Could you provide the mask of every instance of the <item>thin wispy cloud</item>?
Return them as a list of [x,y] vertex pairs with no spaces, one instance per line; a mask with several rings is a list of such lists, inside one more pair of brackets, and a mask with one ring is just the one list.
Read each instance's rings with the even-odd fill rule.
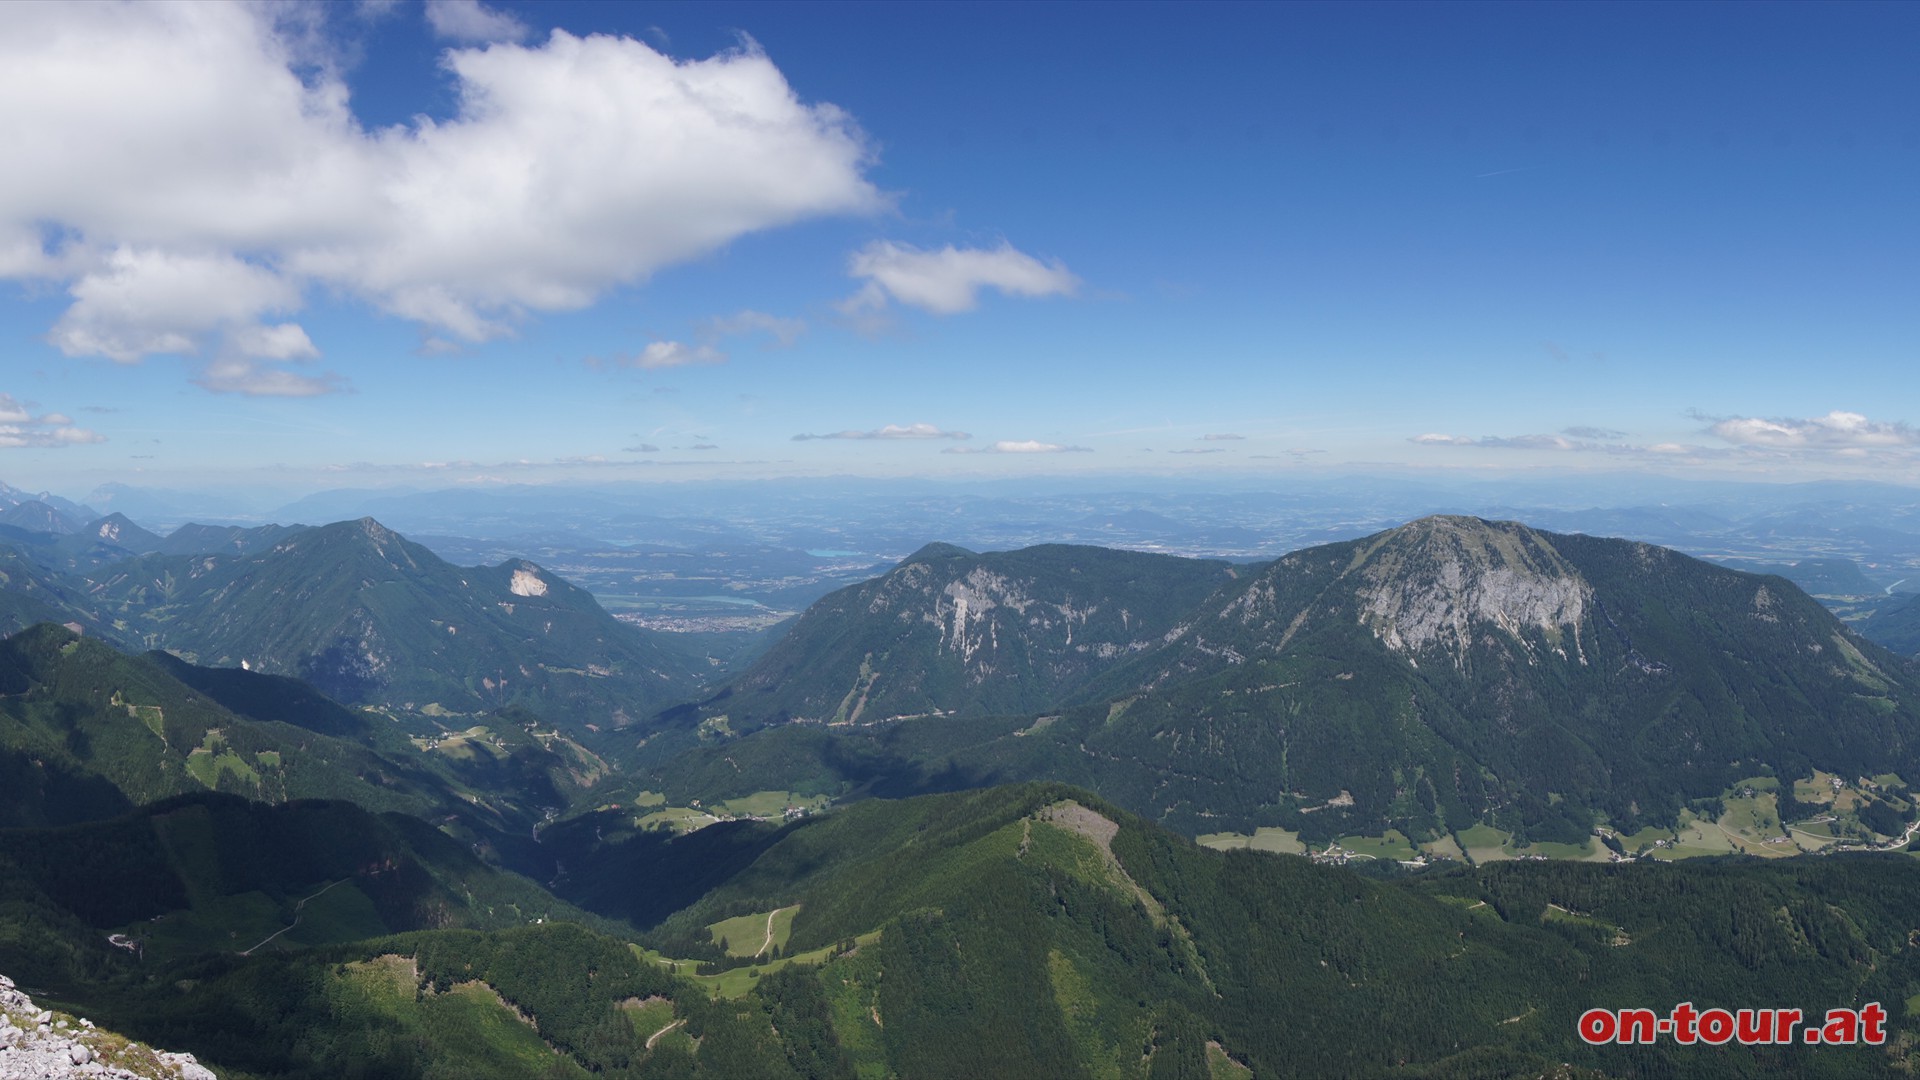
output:
[[764,335],[780,347],[790,347],[807,330],[807,323],[803,319],[781,317],[753,310],[743,310],[733,315],[709,319],[702,327],[703,333],[712,338]]
[[967,440],[973,438],[968,432],[943,429],[928,423],[916,423],[908,425],[887,425],[878,429],[864,431],[850,430],[820,434],[797,434],[791,437],[792,441],[830,440],[878,441],[911,440]]
[[320,358],[320,353],[301,326],[291,323],[272,325],[244,325],[233,327],[224,336],[220,354],[206,364],[193,381],[209,391],[257,397],[312,397],[349,390],[346,380],[336,373],[304,374],[289,365],[310,364]]
[[1774,468],[1804,467],[1808,462],[1847,468],[1910,468],[1920,456],[1920,429],[1904,421],[1874,421],[1863,414],[1836,410],[1823,416],[1804,418],[1712,416],[1695,412],[1693,418],[1708,424],[1702,431],[1723,443],[1717,446],[1665,441],[1646,444],[1624,441],[1623,432],[1601,427],[1568,427],[1559,435],[1479,436],[1427,433],[1411,437],[1408,441],[1421,446],[1601,454],[1650,464],[1745,465]]
[[1427,433],[1409,438],[1412,443],[1423,445],[1539,450],[1572,450],[1588,448],[1581,442],[1556,435],[1538,434],[1507,437],[1501,436],[1487,436],[1473,437],[1431,433]]
[[531,29],[517,16],[488,7],[476,0],[426,0],[425,15],[432,30],[437,37],[463,44],[483,44],[524,41],[529,35]]
[[1872,421],[1863,414],[1836,410],[1822,416],[1804,419],[1735,417],[1719,418],[1706,429],[1711,434],[1734,445],[1782,449],[1888,449],[1920,447],[1920,430],[1905,422]]
[[1003,440],[984,447],[953,447],[943,450],[942,454],[1044,454],[1093,452],[1087,447],[1055,444],[1034,440]]
[[1010,296],[1033,298],[1073,294],[1081,282],[1058,261],[1043,262],[1006,244],[993,249],[945,247],[929,251],[885,240],[871,243],[850,257],[849,275],[867,282],[858,292],[841,303],[842,312],[853,314],[881,309],[892,301],[940,315],[951,315],[975,309],[982,289],[991,289]]
[[78,427],[70,417],[57,412],[39,413],[9,393],[0,393],[0,449],[49,449],[107,441],[104,437],[88,429]]
[[1214,433],[1201,436],[1202,441],[1242,441],[1246,438],[1244,435],[1232,433]]
[[1083,437],[1096,438],[1165,432],[1170,432],[1176,429],[1177,425],[1170,423],[1165,423],[1159,425],[1083,433]]
[[1430,432],[1410,437],[1408,441],[1417,445],[1526,450],[1569,451],[1596,450],[1616,451],[1634,448],[1623,443],[1627,433],[1618,430],[1594,426],[1570,426],[1555,434],[1540,433],[1511,436],[1469,436]]
[[233,355],[215,359],[207,364],[193,380],[198,385],[214,393],[229,393],[253,397],[314,397],[343,391],[348,388],[345,378],[335,373],[307,375],[282,367],[265,364],[244,355]]
[[1563,435],[1535,434],[1512,436],[1486,436],[1474,437],[1430,433],[1412,437],[1407,441],[1424,446],[1568,453],[1594,453],[1626,458],[1649,457],[1672,461],[1683,457],[1693,459],[1727,459],[1734,451],[1667,442],[1647,445],[1619,442],[1607,442],[1570,438]]
[[638,353],[617,358],[615,362],[621,366],[650,370],[656,370],[689,366],[722,364],[728,360],[727,354],[709,345],[690,345],[676,341],[657,341],[651,343]]
[[[359,462],[326,464],[314,467],[315,471],[330,474],[352,473],[376,475],[389,474],[410,474],[445,475],[457,483],[488,483],[500,478],[489,474],[523,473],[547,471],[648,469],[670,466],[724,466],[769,464],[765,459],[735,460],[704,457],[683,459],[634,460],[596,455],[577,455],[537,459],[529,458],[485,462],[468,459],[398,463]],[[675,450],[712,450],[718,446],[694,446]],[[527,482],[527,476],[519,476],[514,482]]]

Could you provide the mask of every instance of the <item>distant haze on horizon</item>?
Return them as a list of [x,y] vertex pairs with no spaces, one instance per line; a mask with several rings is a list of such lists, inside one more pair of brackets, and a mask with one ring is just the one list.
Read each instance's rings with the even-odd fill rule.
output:
[[292,499],[320,490],[828,478],[1288,487],[1346,476],[1610,486],[1623,476],[1778,483],[1828,479],[1920,484],[1920,387],[1913,282],[1920,281],[1918,8],[1908,5],[1082,5],[534,4],[434,1],[354,4],[15,4],[0,6],[0,127],[9,132],[9,168],[0,174],[0,482],[79,499],[102,483]]

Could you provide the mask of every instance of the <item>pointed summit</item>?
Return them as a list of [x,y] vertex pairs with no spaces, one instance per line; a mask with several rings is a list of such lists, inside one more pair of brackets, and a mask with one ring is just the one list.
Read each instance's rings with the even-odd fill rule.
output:
[[153,551],[160,547],[162,542],[159,536],[142,527],[121,513],[114,512],[83,527],[80,531],[82,536],[141,554]]
[[0,524],[32,532],[60,535],[70,535],[80,528],[70,519],[48,504],[35,499],[29,499],[0,510]]

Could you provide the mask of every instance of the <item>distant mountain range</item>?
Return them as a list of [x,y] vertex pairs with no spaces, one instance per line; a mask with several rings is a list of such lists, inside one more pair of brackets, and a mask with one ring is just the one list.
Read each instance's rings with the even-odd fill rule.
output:
[[[77,524],[61,515],[33,529],[0,524],[0,545],[14,547],[47,567],[67,572],[91,570],[145,554],[195,554],[258,553],[306,526],[267,525],[254,527],[185,525],[163,538],[139,525],[119,512]],[[36,520],[43,516],[33,502],[15,508],[11,513],[18,518],[26,510]]]
[[44,620],[72,622],[130,649],[167,649],[200,663],[297,676],[344,702],[469,714],[512,705],[535,707],[576,731],[622,728],[696,693],[706,662],[679,638],[634,627],[611,618],[590,596],[532,563],[515,559],[494,567],[456,568],[370,519],[314,528],[265,526],[248,529],[188,526],[163,539],[115,515],[43,544],[0,546],[0,617],[17,627]]
[[[647,631],[611,618],[589,595],[528,561],[460,569],[368,518],[325,526],[185,527],[163,538],[116,514],[30,544],[0,545],[0,620],[71,622],[129,650],[166,649],[194,663],[298,677],[341,702],[451,718],[524,706],[616,759],[646,739],[659,785],[698,799],[831,782],[901,792],[1045,777],[1082,783],[1186,831],[1280,823],[1316,835],[1338,827],[1435,835],[1491,820],[1522,836],[1585,836],[1597,811],[1618,825],[1658,819],[1761,770],[1804,778],[1818,767],[1852,776],[1914,771],[1920,683],[1911,665],[1847,630],[1788,580],[1741,574],[1648,545],[1447,516],[1253,565],[1062,545],[983,554],[930,544],[881,577],[820,600],[762,657],[697,708],[663,712],[699,696],[713,668],[691,636]],[[733,774],[726,791],[701,789],[705,757],[725,750]],[[1795,567],[1857,589],[1841,562]],[[1899,644],[1900,622],[1892,614],[1864,625]],[[766,751],[739,739],[765,728]]]
[[93,520],[101,516],[98,511],[47,492],[29,493],[0,482],[0,524],[18,525],[9,517],[17,511],[21,512],[24,521],[47,522],[55,527],[44,531],[64,531],[59,527],[65,525],[69,532],[75,523]]
[[[1113,554],[1061,548],[983,557],[938,547],[911,559],[881,580],[822,600],[767,657],[702,709],[705,716],[806,718],[828,724],[824,732],[766,730],[765,759],[786,787],[827,775],[864,783],[905,773],[943,785],[1045,777],[1085,784],[1153,817],[1192,831],[1273,823],[1311,831],[1391,827],[1426,836],[1490,819],[1540,838],[1586,836],[1595,810],[1631,828],[1759,772],[1805,778],[1817,767],[1853,776],[1893,772],[1920,777],[1920,676],[1909,663],[1851,632],[1786,579],[1738,573],[1645,544],[1541,532],[1517,524],[1438,516],[1357,541],[1318,547],[1233,572],[1214,564],[1137,556],[1127,592],[1079,591],[1072,607],[1102,621],[1067,652],[1062,605],[1032,602],[1106,580]],[[724,753],[738,764],[764,755],[730,742]],[[693,760],[661,783],[704,775]],[[992,576],[998,565],[1022,567],[1026,577]],[[900,711],[931,717],[886,725]],[[965,720],[996,710],[1009,720]]]
[[[977,553],[939,543],[815,604],[769,652],[715,692],[703,654],[613,619],[587,594],[527,560],[459,568],[369,518],[315,527],[184,527],[162,538],[116,512],[71,529],[0,532],[0,876],[0,964],[119,1031],[247,1076],[1355,1076],[1850,1075],[1920,1067],[1920,1029],[1900,1006],[1920,983],[1920,865],[1907,853],[1651,865],[1508,862],[1415,872],[1389,855],[1338,868],[1251,851],[1206,851],[1180,835],[1278,826],[1314,841],[1392,830],[1434,842],[1488,824],[1531,842],[1584,840],[1601,820],[1623,833],[1765,778],[1783,820],[1796,777],[1862,777],[1846,794],[1903,827],[1920,805],[1920,665],[1858,636],[1785,577],[1741,573],[1656,547],[1449,514],[1251,564],[1062,545]],[[1666,1007],[1681,1001],[1804,1009],[1889,1002],[1889,1046],[1587,1046],[1574,1023],[1593,1004]],[[1858,588],[1842,566],[1803,565],[1839,587]]]

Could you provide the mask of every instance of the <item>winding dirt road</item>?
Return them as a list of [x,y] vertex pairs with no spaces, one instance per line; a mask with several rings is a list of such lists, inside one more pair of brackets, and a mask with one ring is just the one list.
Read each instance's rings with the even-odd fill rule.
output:
[[297,902],[295,908],[294,920],[287,926],[276,932],[252,947],[240,953],[241,956],[250,956],[253,952],[269,943],[276,938],[293,929],[299,924],[305,904],[337,886],[351,879],[342,879],[325,887],[318,892]]

